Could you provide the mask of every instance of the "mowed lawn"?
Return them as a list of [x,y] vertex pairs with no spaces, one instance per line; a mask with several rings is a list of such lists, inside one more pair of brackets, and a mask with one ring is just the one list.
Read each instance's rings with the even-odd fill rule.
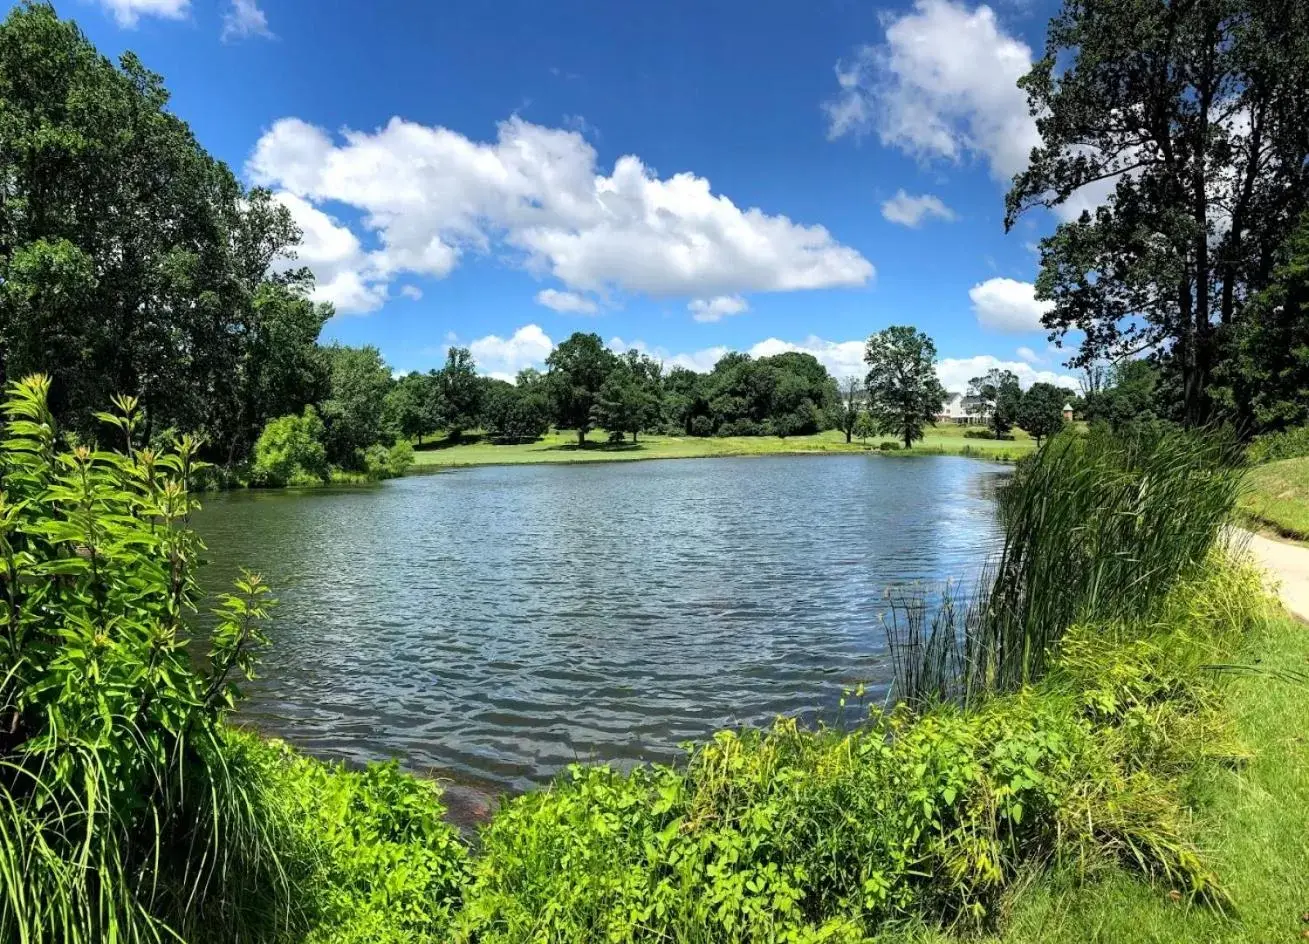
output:
[[1249,489],[1242,499],[1240,507],[1245,516],[1261,527],[1275,531],[1283,536],[1299,540],[1309,540],[1309,458],[1293,458],[1268,463],[1254,468],[1249,475]]
[[834,430],[810,436],[780,437],[693,437],[642,434],[638,443],[608,444],[604,431],[591,431],[585,449],[579,449],[573,431],[552,432],[536,442],[517,444],[496,444],[477,436],[467,436],[467,442],[455,446],[440,442],[415,445],[415,471],[474,465],[689,458],[765,455],[850,453],[856,454],[877,453],[892,456],[921,455],[969,455],[983,458],[1012,461],[1033,450],[1035,443],[1027,434],[1015,429],[1012,442],[966,438],[963,427],[950,425],[927,429],[924,440],[915,443],[913,449],[880,453],[881,442],[895,442],[888,436],[846,444],[844,434]]

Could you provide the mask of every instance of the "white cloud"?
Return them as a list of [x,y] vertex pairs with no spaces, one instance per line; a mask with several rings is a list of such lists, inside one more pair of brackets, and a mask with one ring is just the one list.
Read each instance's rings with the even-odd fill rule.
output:
[[374,133],[345,130],[339,143],[321,129],[294,118],[280,119],[261,137],[246,166],[252,182],[287,191],[315,205],[334,200],[359,210],[365,227],[377,236],[376,273],[384,280],[404,271],[439,278],[449,273],[464,252],[488,252],[498,243],[516,251],[529,271],[555,276],[569,291],[602,293],[612,290],[662,297],[709,297],[757,291],[785,291],[866,284],[874,275],[874,267],[855,250],[836,242],[824,227],[802,225],[755,208],[743,209],[711,190],[709,181],[686,172],[660,179],[635,156],[619,157],[608,176],[597,168],[597,153],[580,133],[537,125],[513,117],[499,124],[495,142],[477,142],[447,128],[427,126],[395,118]]
[[420,287],[410,284],[405,284],[400,290],[400,294],[404,297],[414,301],[420,301],[424,295]]
[[1019,346],[1015,352],[1020,359],[1030,364],[1038,364],[1042,362],[1042,358],[1034,351],[1030,347],[1024,346]]
[[119,25],[126,28],[135,27],[142,16],[156,16],[168,19],[181,19],[189,12],[190,0],[99,0],[100,5],[111,14]]
[[737,295],[724,295],[707,299],[699,298],[694,299],[688,304],[688,308],[696,322],[716,322],[727,316],[738,314],[747,311],[749,307],[745,299]]
[[529,367],[540,368],[554,346],[550,337],[536,324],[529,324],[516,330],[510,338],[502,338],[493,334],[472,341],[468,346],[480,372],[499,379],[512,380],[520,370]]
[[966,392],[970,379],[983,375],[992,368],[1010,371],[1017,375],[1021,386],[1025,389],[1037,382],[1044,382],[1074,390],[1078,389],[1078,380],[1072,376],[1049,370],[1041,370],[1021,361],[1002,360],[991,355],[978,355],[968,358],[947,358],[937,361],[937,371],[939,380],[948,391],[961,393]]
[[578,293],[547,288],[537,293],[534,300],[540,305],[562,313],[593,314],[598,313],[598,308],[594,300]]
[[316,301],[331,302],[340,314],[360,314],[377,310],[387,299],[387,286],[382,276],[376,255],[365,252],[352,231],[308,202],[292,194],[279,192],[275,198],[286,207],[302,232],[302,240],[296,251],[297,259],[284,265],[307,265],[316,275],[316,285],[312,298]]
[[1053,303],[1036,300],[1034,284],[1006,278],[993,278],[973,286],[968,292],[979,323],[984,327],[999,331],[1018,332],[1042,330],[1041,316],[1053,308]]
[[900,188],[894,196],[883,203],[881,209],[883,217],[891,222],[914,228],[918,227],[926,218],[933,217],[948,221],[956,220],[956,214],[937,197],[931,194],[912,196]]
[[825,105],[831,137],[875,131],[882,142],[921,157],[958,161],[971,154],[985,158],[995,179],[1006,180],[1026,166],[1031,148],[1041,142],[1017,80],[1032,67],[1031,48],[1003,31],[991,9],[983,4],[974,9],[950,0],[916,0],[912,11],[887,21],[884,45],[860,47],[852,61],[838,65],[839,95]]
[[221,37],[223,41],[237,40],[254,36],[271,38],[272,34],[268,26],[266,14],[257,4],[257,0],[232,0],[229,9],[224,13]]

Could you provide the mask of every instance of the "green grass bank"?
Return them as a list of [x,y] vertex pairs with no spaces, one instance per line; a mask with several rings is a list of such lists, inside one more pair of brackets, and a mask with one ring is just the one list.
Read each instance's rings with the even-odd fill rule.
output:
[[1249,489],[1241,498],[1240,507],[1243,516],[1254,526],[1297,541],[1309,541],[1309,458],[1299,457],[1272,461],[1252,469],[1248,477]]
[[892,438],[871,438],[846,444],[843,433],[833,430],[809,436],[779,437],[696,437],[641,434],[638,443],[607,444],[604,431],[592,431],[586,448],[579,449],[572,431],[553,432],[532,443],[500,444],[478,439],[462,444],[427,443],[415,448],[413,471],[466,466],[545,463],[806,454],[863,454],[880,451],[890,455],[958,455],[1012,462],[1033,451],[1036,443],[1021,430],[1013,430],[1014,440],[991,440],[964,437],[967,427],[943,426],[926,429],[924,439],[905,451]]

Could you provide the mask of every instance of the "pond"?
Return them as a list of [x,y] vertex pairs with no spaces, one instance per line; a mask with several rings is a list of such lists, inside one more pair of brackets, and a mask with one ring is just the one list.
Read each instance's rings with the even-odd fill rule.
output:
[[998,539],[993,493],[1005,469],[967,458],[830,456],[691,460],[478,468],[398,480],[370,488],[209,495],[195,522],[209,547],[205,584],[224,587],[242,563],[265,576],[280,600],[270,631],[272,642],[243,711],[246,721],[319,755],[357,761],[398,757],[404,765],[500,790],[520,790],[547,780],[570,762],[668,760],[680,755],[679,745],[727,726],[767,723],[780,713],[834,719],[843,690],[865,681],[874,701],[885,692],[889,666],[882,624],[886,589],[973,576]]

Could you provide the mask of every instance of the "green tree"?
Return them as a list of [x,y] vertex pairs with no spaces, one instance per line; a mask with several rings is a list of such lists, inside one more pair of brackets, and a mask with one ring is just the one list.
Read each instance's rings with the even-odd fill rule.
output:
[[586,434],[592,426],[592,409],[595,405],[600,391],[609,375],[617,367],[618,359],[604,344],[598,334],[577,332],[558,345],[546,359],[547,372],[546,382],[556,425],[576,430],[579,447],[584,446]]
[[448,432],[449,439],[457,443],[465,430],[475,428],[479,424],[483,389],[482,383],[476,372],[476,366],[469,349],[460,347],[452,347],[448,350],[446,363],[437,373],[442,422]]
[[252,470],[253,484],[275,487],[326,481],[329,475],[326,449],[324,444],[325,426],[312,406],[306,406],[302,415],[292,414],[270,420],[256,442]]
[[385,422],[406,439],[416,439],[421,447],[424,436],[429,436],[441,427],[443,412],[437,373],[433,371],[426,374],[414,372],[400,377],[386,394],[385,409]]
[[1280,249],[1272,283],[1247,303],[1243,320],[1229,327],[1225,345],[1228,356],[1215,371],[1214,398],[1233,416],[1245,421],[1253,432],[1280,430],[1309,424],[1309,213],[1304,214],[1297,229]]
[[513,442],[530,441],[540,438],[549,428],[549,405],[537,371],[525,371],[519,374],[519,382],[512,384],[499,380],[492,380],[486,387],[483,410],[483,420],[486,431],[493,440]]
[[1065,0],[1061,13],[1050,23],[1044,55],[1022,81],[1042,140],[1007,197],[1006,229],[1029,207],[1063,205],[1086,185],[1113,182],[1113,191],[1099,207],[1061,225],[1042,244],[1037,296],[1054,304],[1042,321],[1057,335],[1077,329],[1084,334],[1075,367],[1158,349],[1160,365],[1176,376],[1183,419],[1193,423],[1205,420],[1208,386],[1220,352],[1217,328],[1239,322],[1245,302],[1269,285],[1275,254],[1309,200],[1309,98],[1303,91],[1309,84],[1309,5],[1278,0],[1199,0],[1185,3],[1150,0]]
[[1084,413],[1089,422],[1106,422],[1114,429],[1120,431],[1136,423],[1148,423],[1158,419],[1160,372],[1152,363],[1142,359],[1128,359],[1109,369],[1106,384],[1097,393],[1087,394]]
[[997,436],[1005,435],[1012,427],[1023,395],[1017,375],[1007,370],[992,368],[986,374],[970,379],[968,393],[973,402],[969,409],[974,414],[985,417],[989,426]]
[[861,410],[856,421],[854,429],[854,435],[858,437],[862,443],[866,444],[868,437],[878,434],[878,427],[871,414],[866,410]]
[[935,370],[936,348],[927,335],[910,326],[891,326],[871,336],[866,343],[864,359],[869,368],[865,382],[868,393],[868,412],[879,434],[893,434],[899,437],[906,448],[911,448],[914,441],[922,439],[924,426],[933,425],[944,404],[946,393],[939,381]]
[[321,404],[321,414],[326,427],[325,440],[329,461],[350,469],[362,469],[365,450],[374,445],[389,443],[394,437],[394,430],[388,430],[385,423],[384,404],[392,383],[391,375],[376,346],[352,347],[334,344],[325,349],[329,370],[329,395]]
[[678,366],[671,369],[663,382],[664,409],[671,428],[685,435],[708,435],[703,433],[693,433],[693,422],[698,417],[708,423],[707,375]]
[[855,376],[848,376],[841,381],[840,390],[840,399],[837,411],[837,427],[844,432],[846,444],[850,443],[860,418],[864,414],[863,403],[866,388],[863,381]]
[[1015,418],[1017,425],[1038,441],[1038,447],[1042,440],[1058,432],[1064,426],[1063,406],[1068,402],[1070,391],[1042,381],[1034,384],[1022,395]]

